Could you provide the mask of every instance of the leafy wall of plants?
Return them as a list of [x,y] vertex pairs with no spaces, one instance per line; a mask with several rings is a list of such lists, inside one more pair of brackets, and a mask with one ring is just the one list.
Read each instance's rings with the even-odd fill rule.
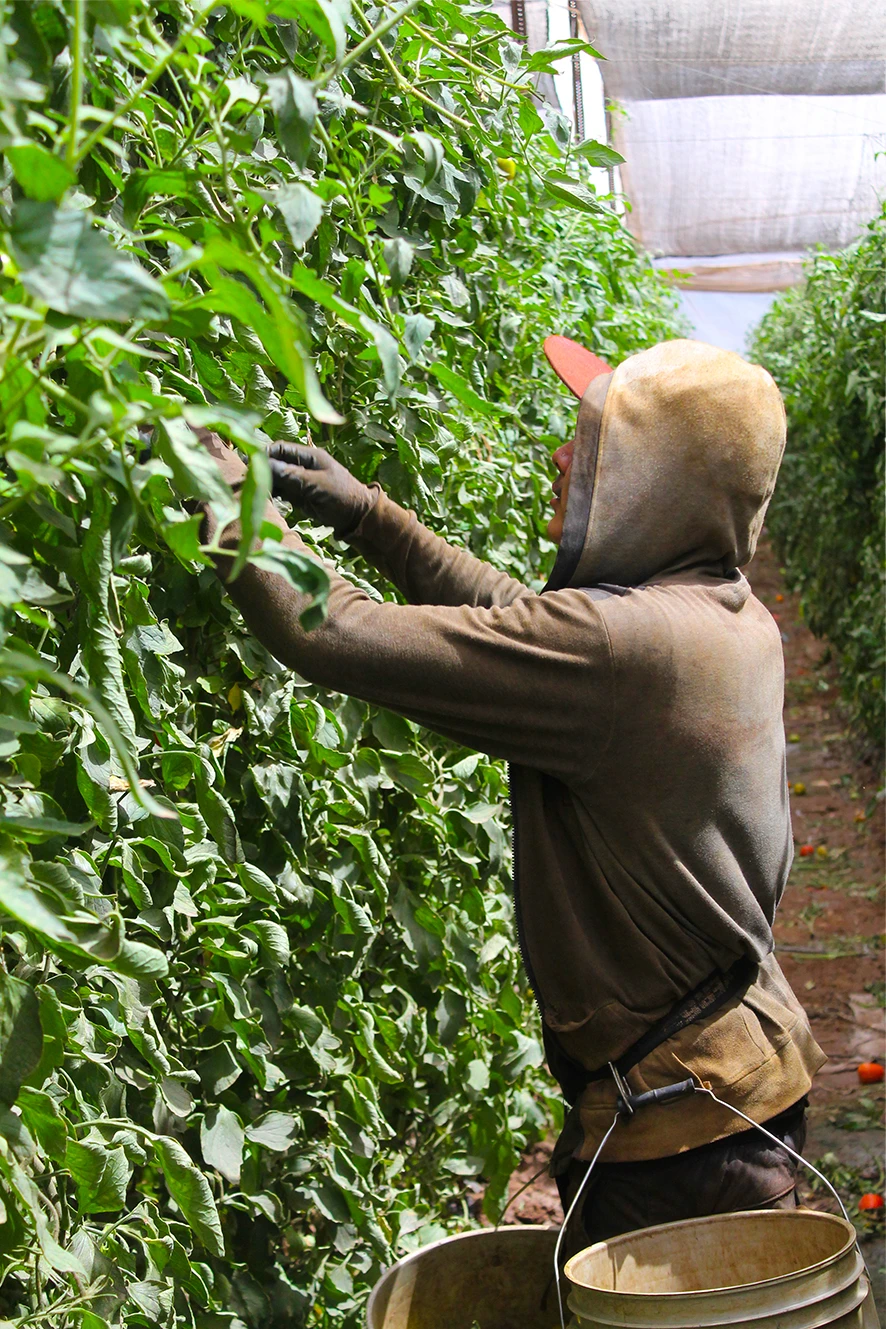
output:
[[884,614],[884,546],[886,542],[883,431],[886,400],[886,251],[886,214],[880,215],[856,244],[836,255],[821,253],[808,263],[804,285],[781,295],[754,335],[753,354],[772,372],[784,395],[788,418],[788,445],[768,520],[791,585],[800,591],[803,613],[813,631],[828,638],[838,657],[842,687],[851,720],[879,748],[886,728],[883,673],[886,666],[886,624]]
[[[249,454],[242,553],[324,596],[322,568],[282,553],[261,528],[268,438],[314,439],[496,564],[540,585],[553,552],[541,538],[550,474],[546,455],[570,430],[572,405],[542,366],[539,341],[551,330],[574,334],[612,361],[677,331],[673,303],[588,184],[586,162],[606,162],[604,147],[571,144],[568,124],[535,100],[531,79],[552,57],[527,57],[487,8],[439,0],[380,6],[340,0],[64,0],[4,0],[0,54],[0,419],[0,1321],[6,1326],[357,1326],[367,1289],[395,1256],[473,1218],[469,1186],[480,1175],[495,1213],[520,1150],[557,1110],[542,1069],[536,1019],[512,943],[504,773],[499,764],[432,738],[397,716],[317,690],[284,670],[245,633],[201,549],[194,499],[236,512],[188,425],[212,424]],[[326,549],[358,579],[367,572],[327,541]]]

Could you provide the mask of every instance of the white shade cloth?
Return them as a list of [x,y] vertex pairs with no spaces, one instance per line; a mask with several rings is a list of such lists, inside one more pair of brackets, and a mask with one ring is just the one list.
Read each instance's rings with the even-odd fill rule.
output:
[[850,97],[728,97],[629,102],[626,117],[613,116],[613,141],[626,160],[621,169],[624,189],[632,205],[627,225],[653,254],[706,256],[808,249],[819,244],[835,250],[852,242],[877,210],[877,200],[886,190],[886,158],[875,156],[886,148],[886,95]]
[[733,94],[844,95],[883,92],[886,54],[886,6],[882,0],[708,0],[579,0],[580,13],[590,40],[607,58],[603,76],[608,97],[622,101]]
[[[722,257],[721,272],[698,270],[695,289],[764,290],[786,286],[798,272],[795,256],[817,246],[840,249],[858,237],[886,194],[886,144],[886,0],[674,0],[578,0],[586,32],[607,60],[600,62],[606,98],[618,104],[611,117],[613,143],[626,159],[620,177],[630,207],[625,220],[636,237],[652,254],[673,259]],[[769,274],[759,262],[744,274],[736,255],[775,255]]]

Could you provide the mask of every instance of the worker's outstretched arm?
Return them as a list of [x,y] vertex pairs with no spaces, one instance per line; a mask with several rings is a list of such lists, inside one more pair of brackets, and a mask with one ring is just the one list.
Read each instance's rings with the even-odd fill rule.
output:
[[[299,621],[310,600],[282,578],[248,564],[228,589],[253,632],[278,659],[318,685],[385,706],[459,742],[566,779],[584,778],[608,740],[612,706],[612,672],[608,636],[598,607],[578,590],[543,596],[525,595],[502,607],[427,606],[378,603],[331,569],[327,620],[308,633]],[[219,544],[233,553],[219,556],[218,569],[223,578],[240,536],[234,524],[223,531]],[[269,505],[268,518],[285,530],[284,544],[307,552],[302,541]],[[208,536],[214,535],[210,513]]]
[[323,450],[296,444],[275,444],[269,451],[276,495],[288,501],[315,520],[327,524],[379,569],[412,604],[490,606],[511,604],[516,598],[533,594],[525,585],[462,549],[453,546],[424,527],[413,514],[390,500],[377,485],[366,487]]

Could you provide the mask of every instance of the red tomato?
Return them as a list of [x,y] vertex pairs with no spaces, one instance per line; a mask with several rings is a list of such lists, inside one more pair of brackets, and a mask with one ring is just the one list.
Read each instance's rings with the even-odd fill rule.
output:
[[799,851],[800,857],[804,858],[812,856],[815,854],[815,847],[809,843],[801,846]]
[[883,1209],[884,1205],[884,1198],[882,1194],[870,1192],[861,1196],[858,1205],[860,1211],[877,1211]]
[[877,1062],[868,1062],[858,1065],[858,1076],[861,1083],[866,1084],[878,1083],[884,1079],[884,1066]]

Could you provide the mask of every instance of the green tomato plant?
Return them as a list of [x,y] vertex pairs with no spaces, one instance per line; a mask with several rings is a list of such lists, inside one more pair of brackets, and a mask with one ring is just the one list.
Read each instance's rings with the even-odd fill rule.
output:
[[881,212],[856,243],[838,254],[819,253],[807,264],[804,285],[780,295],[756,332],[751,353],[772,372],[784,395],[788,419],[788,442],[780,477],[767,519],[792,587],[800,590],[802,611],[813,632],[829,640],[836,654],[847,713],[858,735],[875,749],[881,749],[886,722],[883,673],[886,668],[886,601],[884,581],[884,544],[886,540],[886,485],[884,481],[883,421],[886,404],[886,252],[886,212]]
[[[530,56],[486,6],[442,0],[370,5],[360,0],[1,0],[0,26],[0,1323],[18,1326],[358,1326],[367,1292],[387,1263],[424,1242],[476,1221],[475,1192],[496,1216],[519,1153],[560,1111],[543,1063],[536,1016],[512,941],[505,775],[499,763],[436,739],[396,715],[321,691],[282,667],[248,635],[213,571],[196,504],[243,523],[236,573],[251,559],[312,594],[307,626],[322,619],[327,578],[321,561],[284,551],[262,515],[269,491],[268,439],[316,441],[451,537],[539,588],[554,552],[542,535],[551,472],[545,455],[568,435],[574,408],[539,356],[547,332],[573,334],[612,362],[679,331],[673,298],[638,254],[610,203],[594,194],[586,167],[612,156],[602,144],[574,144],[565,119],[538,100],[532,81],[576,45]],[[248,457],[248,480],[236,502],[190,427],[213,426]],[[365,568],[326,539],[323,552],[378,597]]]

